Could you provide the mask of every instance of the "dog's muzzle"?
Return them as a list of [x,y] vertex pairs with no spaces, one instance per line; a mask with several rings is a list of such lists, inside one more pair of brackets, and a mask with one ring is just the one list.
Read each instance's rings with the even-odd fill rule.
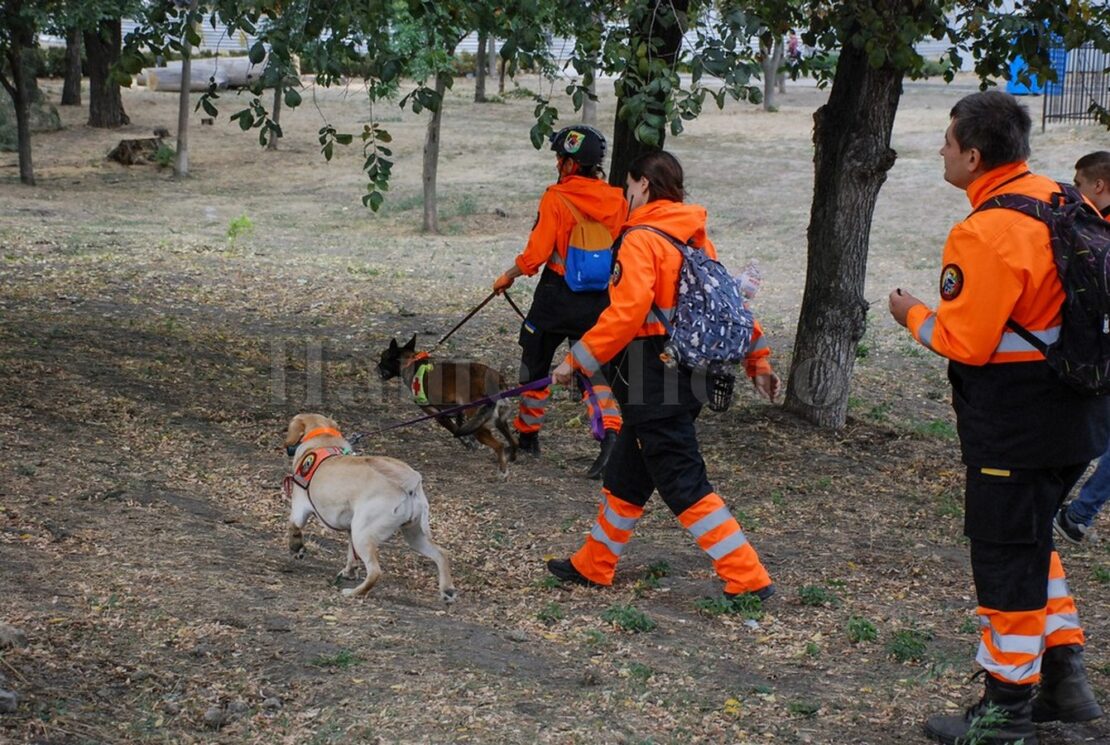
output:
[[286,449],[287,455],[290,457],[294,457],[297,449],[300,443],[299,442],[291,446],[287,446]]

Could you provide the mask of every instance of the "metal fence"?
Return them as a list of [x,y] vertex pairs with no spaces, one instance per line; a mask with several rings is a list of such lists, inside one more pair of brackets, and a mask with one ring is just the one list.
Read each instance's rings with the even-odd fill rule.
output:
[[1091,44],[1069,51],[1061,47],[1052,49],[1050,54],[1053,68],[1056,73],[1056,81],[1045,84],[1042,118],[1042,131],[1048,122],[1063,121],[1096,121],[1095,114],[1091,111],[1093,104],[1110,109],[1110,54],[1098,51]]

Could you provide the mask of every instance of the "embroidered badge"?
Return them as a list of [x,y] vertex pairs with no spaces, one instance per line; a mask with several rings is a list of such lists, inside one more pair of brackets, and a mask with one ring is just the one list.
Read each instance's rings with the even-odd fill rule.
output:
[[615,260],[611,276],[611,285],[614,286],[618,285],[622,277],[622,266],[618,259],[616,262]]
[[565,153],[572,154],[577,153],[581,147],[585,139],[585,135],[577,131],[572,131],[567,134],[563,144],[563,149]]
[[307,476],[316,460],[316,456],[315,452],[311,452],[305,457],[300,466],[300,474],[303,476]]
[[958,297],[963,288],[964,282],[964,278],[961,268],[955,264],[948,264],[943,268],[940,279],[940,294],[943,300],[950,301]]

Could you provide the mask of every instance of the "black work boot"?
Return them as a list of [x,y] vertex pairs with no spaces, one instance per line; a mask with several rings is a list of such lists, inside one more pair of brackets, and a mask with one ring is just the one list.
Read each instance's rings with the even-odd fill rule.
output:
[[605,430],[604,437],[600,444],[600,451],[597,457],[584,476],[589,479],[600,479],[604,474],[605,469],[616,443],[617,437],[617,432],[610,430]]
[[540,456],[540,446],[538,436],[538,432],[532,433],[518,433],[518,452],[528,453],[537,458]]
[[1079,645],[1063,645],[1047,648],[1043,655],[1040,688],[1032,704],[1032,721],[1037,722],[1083,722],[1099,718],[1104,714],[1091,689],[1083,663],[1083,647]]
[[579,572],[574,566],[570,559],[556,560],[558,559],[550,559],[546,564],[548,571],[560,581],[591,587],[601,586],[591,581]]
[[981,743],[985,745],[1002,745],[1024,741],[1024,745],[1038,745],[1037,731],[1031,719],[1033,684],[1021,685],[1002,681],[986,673],[985,678],[985,691],[981,700],[962,715],[951,716],[937,715],[929,718],[925,725],[925,732],[931,738],[946,745],[958,745],[969,742]]

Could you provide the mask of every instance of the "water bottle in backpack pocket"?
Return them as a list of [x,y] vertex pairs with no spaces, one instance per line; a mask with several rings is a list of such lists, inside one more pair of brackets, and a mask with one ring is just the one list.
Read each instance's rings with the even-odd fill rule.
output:
[[1049,202],[1018,194],[1002,194],[987,200],[976,211],[1001,208],[1015,210],[1041,221],[1048,225],[1054,259],[1065,295],[1059,338],[1048,344],[1011,319],[1006,325],[1044,354],[1049,365],[1065,383],[1075,390],[1090,395],[1110,394],[1110,223],[1088,204],[1073,186],[1060,182],[1061,191]]
[[567,199],[559,195],[577,222],[570,234],[565,265],[565,281],[573,292],[594,292],[607,290],[612,269],[612,236],[605,225],[584,215]]

